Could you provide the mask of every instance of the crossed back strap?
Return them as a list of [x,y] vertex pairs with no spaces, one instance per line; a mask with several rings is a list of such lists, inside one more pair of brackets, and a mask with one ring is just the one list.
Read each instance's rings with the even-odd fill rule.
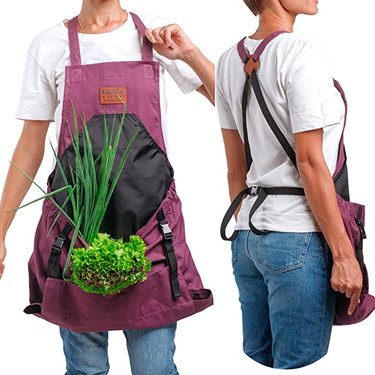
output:
[[[242,99],[242,120],[245,150],[247,166],[249,171],[253,161],[252,159],[247,128],[247,108],[252,87],[264,117],[273,133],[277,139],[293,165],[297,168],[296,155],[294,150],[280,129],[269,110],[263,95],[259,82],[257,74],[260,67],[260,56],[271,41],[287,31],[280,30],[273,33],[268,36],[261,42],[252,55],[248,54],[244,45],[246,37],[237,44],[237,51],[244,64],[244,70],[246,74]],[[241,191],[233,201],[224,217],[221,227],[221,237],[225,240],[234,240],[237,236],[237,231],[234,232],[230,238],[226,237],[226,228],[231,218],[242,201],[243,197],[248,195],[257,197],[249,213],[249,226],[253,233],[260,235],[267,232],[260,230],[253,225],[252,218],[255,213],[262,204],[268,195],[304,195],[304,188],[292,187],[272,187],[252,186]],[[345,115],[344,126],[340,141],[336,170],[333,176],[336,187],[336,191],[346,199],[349,200],[349,195],[346,170],[346,157],[344,145],[344,132],[346,124],[347,110],[347,103],[344,92],[338,82],[334,80],[334,85],[341,95],[345,106]]]
[[[245,148],[247,163],[250,170],[252,161],[248,137],[246,116],[248,100],[251,91],[249,86],[252,86],[262,112],[268,124],[294,166],[297,168],[295,151],[289,143],[273,118],[266,104],[258,79],[257,72],[260,67],[260,57],[263,52],[269,43],[278,36],[287,32],[281,30],[273,33],[268,36],[261,42],[252,55],[249,55],[245,47],[245,43],[246,37],[241,40],[237,45],[237,50],[241,59],[245,65],[244,66],[246,77],[243,93],[242,104],[243,127]],[[345,106],[345,110],[344,125],[339,145],[337,164],[332,178],[336,179],[345,167],[346,157],[344,143],[344,131],[346,126],[347,112],[348,108],[345,94],[338,81],[333,80],[335,88],[339,91]]]

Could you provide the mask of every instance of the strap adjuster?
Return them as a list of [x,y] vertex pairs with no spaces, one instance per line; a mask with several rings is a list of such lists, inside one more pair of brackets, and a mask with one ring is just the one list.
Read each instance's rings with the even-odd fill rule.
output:
[[249,189],[249,193],[247,193],[251,196],[255,196],[259,195],[262,189],[262,186],[250,186]]
[[59,234],[56,238],[52,246],[51,252],[59,254],[61,251],[62,247],[63,247],[66,240],[66,237],[63,237]]
[[167,240],[172,240],[173,236],[173,234],[168,222],[164,222],[166,223],[159,223],[162,230],[164,239]]
[[260,64],[259,61],[259,59],[255,59],[254,56],[255,55],[250,55],[249,57],[248,55],[248,60],[244,66],[244,70],[247,75],[250,76],[252,75],[253,71],[258,72]]

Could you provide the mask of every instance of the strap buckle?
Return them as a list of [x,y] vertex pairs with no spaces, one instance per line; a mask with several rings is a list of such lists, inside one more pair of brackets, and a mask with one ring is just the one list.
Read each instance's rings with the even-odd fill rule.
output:
[[249,187],[249,195],[251,196],[255,196],[259,195],[262,189],[262,186],[253,186]]
[[173,234],[168,222],[164,222],[166,223],[159,223],[162,230],[164,239],[167,240],[172,240],[173,236]]
[[61,251],[62,247],[63,247],[66,240],[66,238],[61,236],[60,233],[56,238],[52,246],[51,252],[53,252],[59,254]]

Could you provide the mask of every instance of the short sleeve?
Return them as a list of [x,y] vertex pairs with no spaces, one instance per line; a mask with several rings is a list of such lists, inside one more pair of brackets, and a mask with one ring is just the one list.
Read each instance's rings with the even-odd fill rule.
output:
[[53,121],[57,102],[57,94],[56,85],[49,79],[46,72],[38,61],[38,54],[42,53],[37,40],[34,40],[28,52],[26,63],[24,71],[23,80],[18,107],[16,114],[16,118],[23,120],[48,120]]
[[158,58],[161,62],[161,64],[167,71],[179,87],[183,93],[189,93],[195,90],[201,86],[202,82],[192,68],[191,68],[185,63],[179,60],[170,60],[162,56],[158,55]]
[[[166,70],[176,83],[183,93],[189,93],[195,90],[201,86],[202,82],[192,68],[187,64],[180,60],[171,60],[159,54],[154,50],[154,56],[161,64],[162,68]],[[175,22],[176,21],[163,17],[144,15],[140,15],[141,19],[148,28],[156,28],[164,26]]]
[[306,40],[296,44],[291,54],[295,54],[294,59],[286,75],[286,92],[293,133],[295,133],[317,129],[339,124],[341,118],[337,102],[337,93],[334,87],[329,62],[323,49],[317,42]]
[[221,57],[218,62],[216,67],[215,82],[215,103],[217,110],[220,126],[223,129],[237,130],[237,126],[231,109],[228,100],[225,96],[223,92],[222,85],[222,80],[224,79],[221,67],[222,61]]

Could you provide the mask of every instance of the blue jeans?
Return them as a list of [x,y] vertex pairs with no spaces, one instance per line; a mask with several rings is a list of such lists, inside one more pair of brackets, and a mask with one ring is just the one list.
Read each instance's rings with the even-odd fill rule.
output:
[[257,362],[270,367],[288,369],[306,366],[318,360],[326,354],[330,340],[335,304],[335,294],[330,285],[332,262],[330,251],[321,233],[290,233],[272,232],[259,236],[247,230],[239,232],[237,239],[232,242],[232,260],[235,278],[239,291],[243,322],[243,347],[246,354]]
[[[176,324],[158,328],[159,329],[131,330],[123,331],[127,341],[127,346],[132,373],[134,375],[179,375],[173,360],[175,349],[174,339],[176,328]],[[63,340],[64,351],[67,365],[67,371],[65,375],[103,375],[108,374],[109,370],[108,353],[108,332],[76,333],[60,327],[60,333]]]

